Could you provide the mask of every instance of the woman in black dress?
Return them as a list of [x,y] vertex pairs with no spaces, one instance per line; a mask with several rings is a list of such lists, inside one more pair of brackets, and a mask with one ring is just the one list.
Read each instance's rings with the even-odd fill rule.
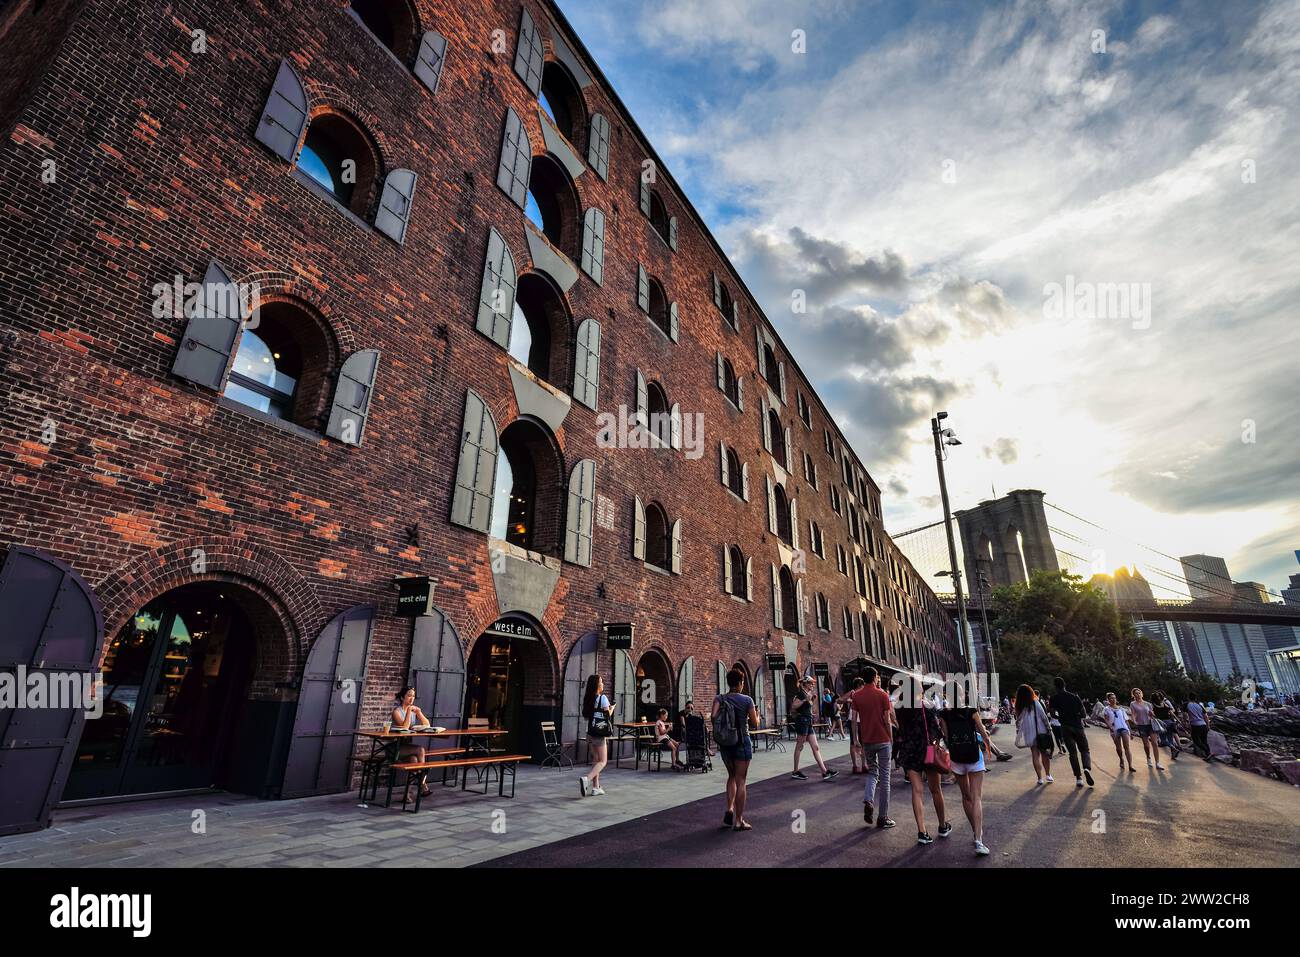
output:
[[953,829],[947,819],[939,774],[926,768],[925,762],[927,750],[940,736],[938,712],[926,706],[918,688],[915,695],[905,692],[900,703],[895,710],[898,722],[894,742],[894,755],[911,785],[912,807],[918,830],[917,844],[932,844],[933,839],[926,829],[924,807],[924,786],[927,778],[935,810],[939,820],[938,836],[947,838]]

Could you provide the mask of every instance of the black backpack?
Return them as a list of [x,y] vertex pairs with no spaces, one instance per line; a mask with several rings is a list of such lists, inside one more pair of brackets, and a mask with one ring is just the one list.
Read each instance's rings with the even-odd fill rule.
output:
[[977,736],[973,720],[969,719],[964,720],[950,718],[946,723],[948,728],[947,743],[952,760],[962,764],[973,764],[978,762],[981,749]]
[[716,744],[723,747],[731,747],[740,744],[735,707],[723,696],[719,696],[720,704],[716,715],[712,720],[713,736]]

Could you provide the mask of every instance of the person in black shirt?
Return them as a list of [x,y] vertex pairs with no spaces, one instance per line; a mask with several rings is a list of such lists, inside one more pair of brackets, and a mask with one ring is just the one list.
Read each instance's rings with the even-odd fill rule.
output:
[[796,735],[796,744],[793,757],[794,769],[791,778],[805,780],[807,776],[799,769],[801,753],[806,743],[809,747],[814,760],[822,775],[822,780],[829,780],[837,775],[838,771],[829,769],[822,758],[813,726],[813,700],[816,696],[814,678],[805,675],[800,681],[790,706],[790,712],[794,719]]
[[1068,749],[1070,763],[1076,778],[1076,787],[1084,787],[1084,776],[1089,787],[1095,786],[1091,771],[1091,756],[1084,726],[1085,710],[1079,697],[1067,691],[1064,679],[1057,676],[1054,680],[1055,691],[1050,700],[1052,714],[1060,721],[1061,736]]

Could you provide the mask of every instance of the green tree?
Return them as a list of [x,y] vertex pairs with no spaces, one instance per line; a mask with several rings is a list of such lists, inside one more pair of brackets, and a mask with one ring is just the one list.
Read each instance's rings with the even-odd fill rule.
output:
[[1028,684],[1044,693],[1052,687],[1052,678],[1065,670],[1069,661],[1068,657],[1051,636],[1041,633],[1023,633],[1012,632],[1003,635],[997,655],[1000,691],[1005,695],[1013,697],[1016,688],[1021,684]]

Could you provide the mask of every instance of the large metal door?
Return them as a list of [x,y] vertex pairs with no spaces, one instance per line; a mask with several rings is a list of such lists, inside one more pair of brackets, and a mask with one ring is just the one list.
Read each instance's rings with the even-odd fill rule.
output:
[[565,670],[561,740],[567,746],[571,746],[575,763],[587,762],[587,722],[580,716],[588,677],[597,672],[599,639],[598,632],[591,632],[578,640],[570,651]]
[[615,707],[614,718],[615,722],[633,722],[637,720],[637,702],[636,669],[627,650],[618,649],[614,655],[614,695],[612,701]]
[[369,605],[355,607],[336,616],[324,629],[311,648],[304,671],[281,797],[288,798],[344,791],[350,786],[351,764],[363,696],[368,645],[372,633],[375,609]]
[[[431,614],[414,619],[409,675],[409,684],[416,689],[416,703],[435,727],[458,728],[463,726],[463,715],[465,680],[465,664],[462,644],[455,627],[443,612],[435,608]],[[429,750],[436,750],[455,747],[455,739],[428,739]]]
[[[48,826],[51,809],[61,796],[86,716],[83,696],[91,686],[102,650],[103,622],[101,607],[92,592],[72,569],[57,559],[17,545],[9,548],[0,572],[0,676],[15,692],[43,685],[49,693],[41,707],[0,707],[0,835],[36,830]],[[26,678],[21,682],[18,668],[22,668]]]

